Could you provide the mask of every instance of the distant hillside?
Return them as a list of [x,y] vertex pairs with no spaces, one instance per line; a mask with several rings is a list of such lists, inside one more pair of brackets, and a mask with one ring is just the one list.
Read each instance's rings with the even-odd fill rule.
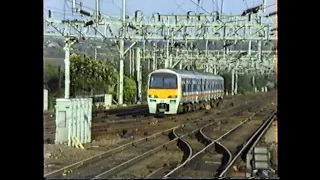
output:
[[44,59],[45,63],[47,63],[58,66],[64,67],[64,58],[46,58]]

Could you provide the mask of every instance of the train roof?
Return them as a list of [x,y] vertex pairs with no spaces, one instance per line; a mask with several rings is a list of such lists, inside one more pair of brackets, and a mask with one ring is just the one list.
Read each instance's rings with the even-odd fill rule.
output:
[[169,72],[174,73],[180,75],[181,77],[192,78],[196,77],[197,78],[201,78],[205,77],[209,79],[214,79],[223,80],[224,78],[218,75],[215,75],[211,73],[207,73],[206,71],[206,73],[195,71],[182,70],[176,69],[159,69],[154,71],[151,73],[160,72],[166,72],[171,73]]

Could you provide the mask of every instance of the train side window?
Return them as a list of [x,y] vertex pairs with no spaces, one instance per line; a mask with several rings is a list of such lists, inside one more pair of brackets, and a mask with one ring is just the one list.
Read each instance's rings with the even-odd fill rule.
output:
[[214,90],[214,80],[212,80],[212,90]]
[[193,92],[194,91],[194,87],[193,80],[192,78],[190,81],[190,85],[191,89],[190,87],[190,92]]
[[209,89],[209,80],[206,80],[206,91],[210,90]]
[[199,91],[198,83],[198,79],[195,79],[194,82],[194,91]]
[[204,80],[204,91],[207,91],[208,87],[207,86],[207,80]]
[[200,80],[198,79],[196,79],[196,90],[199,91],[200,91],[200,87],[199,86]]
[[189,80],[185,79],[185,92],[188,92],[188,81]]
[[182,92],[185,92],[185,80],[183,78],[181,84]]
[[196,91],[199,91],[199,80],[197,78],[195,81],[195,87]]

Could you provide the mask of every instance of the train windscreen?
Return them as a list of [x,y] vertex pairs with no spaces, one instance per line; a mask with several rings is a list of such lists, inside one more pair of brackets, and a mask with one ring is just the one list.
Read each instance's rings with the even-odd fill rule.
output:
[[177,89],[177,76],[175,74],[163,73],[153,73],[150,78],[149,89]]

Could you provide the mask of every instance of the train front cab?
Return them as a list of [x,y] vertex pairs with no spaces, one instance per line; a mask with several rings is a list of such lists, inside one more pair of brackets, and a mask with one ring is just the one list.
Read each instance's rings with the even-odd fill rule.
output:
[[148,96],[147,96],[149,112],[151,114],[156,114],[160,113],[167,114],[176,114],[179,104],[178,95],[179,97],[178,82],[177,74],[158,72],[156,72],[151,74],[149,78],[148,89]]

